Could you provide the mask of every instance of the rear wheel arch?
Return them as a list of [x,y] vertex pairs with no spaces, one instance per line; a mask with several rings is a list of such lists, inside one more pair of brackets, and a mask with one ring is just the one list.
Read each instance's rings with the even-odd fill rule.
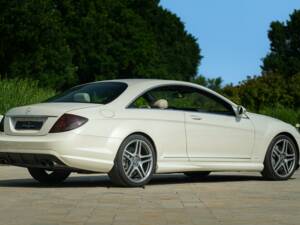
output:
[[152,137],[144,132],[138,131],[137,132],[133,132],[126,136],[123,140],[123,141],[130,136],[135,135],[141,135],[148,139],[151,143],[154,149],[156,157],[156,161],[157,160],[157,156],[158,154],[156,145]]
[[[148,183],[151,179],[153,175],[156,171],[156,165],[157,159],[155,146],[152,138],[148,135],[142,132],[133,132],[126,136],[123,140],[119,148],[114,160],[114,166],[108,174],[113,183],[123,186],[134,187],[142,186]],[[136,146],[144,141],[143,147],[134,147],[136,149],[127,149],[127,147],[132,145],[132,142]],[[123,161],[124,159],[130,162],[128,165]],[[137,175],[139,174],[141,177],[137,177],[139,180],[135,181]],[[124,157],[124,151],[127,151],[127,156]],[[143,169],[136,169],[141,167],[142,165]],[[131,171],[129,174],[126,172]],[[135,175],[131,172],[134,171]],[[144,159],[144,163],[140,163],[143,161]],[[142,150],[137,150],[139,148]],[[147,168],[143,166],[146,165]],[[128,170],[126,171],[126,166]],[[151,158],[151,161],[148,160]],[[138,160],[138,162],[135,161]]]

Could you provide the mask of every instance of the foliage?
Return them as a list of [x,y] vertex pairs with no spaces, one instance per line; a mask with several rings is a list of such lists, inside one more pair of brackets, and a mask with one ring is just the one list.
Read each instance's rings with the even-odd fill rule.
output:
[[274,107],[279,104],[291,107],[294,105],[294,99],[290,94],[288,90],[288,86],[283,77],[279,75],[275,74],[269,74],[267,77],[266,75],[260,76],[248,77],[247,80],[240,82],[238,86],[234,87],[226,86],[223,91],[225,95],[234,99],[238,99],[238,103],[243,105],[252,111],[259,112],[263,107],[268,106]]
[[300,122],[300,52],[300,10],[295,10],[286,23],[276,21],[271,23],[269,34],[269,38],[271,43],[271,51],[263,60],[263,74],[260,76],[249,77],[244,81],[240,82],[237,86],[228,85],[222,90],[223,94],[230,98],[234,101],[245,106],[251,111],[257,112],[278,118],[295,125],[295,123]]
[[201,57],[199,48],[194,37],[186,32],[183,24],[177,16],[159,6],[159,0],[42,0],[10,1],[0,0],[0,73],[8,78],[27,77],[38,80],[40,85],[57,89],[62,89],[72,85],[96,80],[122,78],[161,78],[166,79],[189,80],[195,76]]
[[[44,0],[8,1],[0,0],[0,74],[4,75],[6,79],[0,80],[0,113],[12,107],[42,101],[55,93],[52,89],[61,90],[76,84],[97,80],[123,78],[154,78],[171,79],[191,81],[207,87],[223,94],[238,104],[244,105],[248,110],[272,116],[294,124],[300,120],[300,10],[295,10],[287,22],[272,22],[268,35],[271,43],[270,52],[263,60],[262,75],[250,77],[236,85],[230,84],[223,87],[221,78],[206,78],[202,75],[196,76],[197,68],[201,59],[200,50],[194,37],[186,32],[183,24],[177,16],[159,6],[159,0]],[[144,101],[138,104],[145,105]]]
[[0,74],[5,75],[7,78],[24,77],[40,80],[40,83],[47,86],[60,88],[65,85],[73,83],[75,79],[75,67],[72,63],[72,53],[65,37],[66,29],[63,25],[60,13],[53,9],[53,2],[50,0],[40,1],[36,0],[22,1],[6,1],[0,0]]
[[296,74],[289,79],[285,80],[285,83],[287,83],[287,91],[289,94],[293,99],[293,104],[295,108],[300,108],[300,72]]
[[221,77],[213,78],[207,78],[202,75],[199,75],[191,80],[192,82],[206,87],[211,89],[215,91],[221,91],[222,87],[222,83],[223,81]]
[[277,21],[271,23],[271,28],[268,35],[271,42],[271,51],[263,60],[263,65],[262,67],[265,74],[270,72],[275,73],[279,73],[285,77],[289,77],[300,72],[300,24],[300,10],[295,10],[290,16],[290,20],[284,23]]
[[259,113],[270,116],[276,118],[277,118],[290,124],[295,125],[300,122],[300,109],[294,110],[296,109],[289,108],[279,105],[275,106],[277,107],[265,107],[259,111]]
[[33,80],[25,79],[14,79],[10,80],[4,79],[0,80],[0,115],[5,113],[9,109],[18,106],[30,104],[40,102],[54,95],[56,93],[50,89],[44,89],[38,87],[38,82]]
[[300,108],[295,107],[296,103],[299,99],[293,96],[299,96],[299,89],[294,89],[300,82],[294,82],[286,83],[283,77],[279,75],[274,74],[272,75],[268,74],[268,76],[264,75],[262,76],[248,77],[247,80],[240,82],[239,85],[235,86],[231,84],[224,87],[221,91],[222,94],[230,98],[234,102],[238,104],[242,105],[246,107],[248,111],[254,112],[277,118],[290,124],[295,125],[300,122]]

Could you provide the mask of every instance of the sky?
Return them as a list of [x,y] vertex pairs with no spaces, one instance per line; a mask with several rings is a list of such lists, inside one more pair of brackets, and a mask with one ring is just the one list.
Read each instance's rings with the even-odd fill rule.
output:
[[187,31],[197,38],[201,51],[203,57],[197,73],[210,78],[222,77],[225,84],[231,83],[236,84],[240,81],[244,80],[248,76],[259,75],[261,72],[262,58],[269,52],[270,44],[268,37],[268,32],[271,22],[278,20],[284,22],[289,19],[289,15],[296,9],[300,9],[300,0],[161,0],[160,5],[177,15],[185,25]]

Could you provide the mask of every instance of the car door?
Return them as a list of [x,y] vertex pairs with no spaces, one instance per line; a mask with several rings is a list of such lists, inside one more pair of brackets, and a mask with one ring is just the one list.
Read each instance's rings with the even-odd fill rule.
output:
[[243,160],[251,158],[254,138],[254,134],[252,125],[249,119],[243,118],[238,121],[232,116],[219,115],[215,115],[207,113],[194,113],[186,112],[185,115],[186,127],[187,143],[188,155],[191,160],[216,159],[222,160],[239,159]]
[[185,112],[185,122],[187,146],[188,155],[191,161],[205,161],[209,160],[220,161],[229,161],[233,159],[238,160],[246,160],[251,158],[254,139],[254,128],[251,121],[247,117],[239,118],[236,117],[231,105],[217,96],[207,91],[191,87],[182,87],[181,101],[186,103],[182,107]]

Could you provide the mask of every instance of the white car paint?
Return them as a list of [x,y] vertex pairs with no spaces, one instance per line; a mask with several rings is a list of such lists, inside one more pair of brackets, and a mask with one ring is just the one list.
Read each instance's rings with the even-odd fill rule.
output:
[[[55,156],[68,166],[84,170],[107,173],[112,169],[117,151],[123,140],[132,133],[142,133],[151,138],[157,152],[157,173],[193,171],[262,171],[264,158],[269,144],[274,137],[281,133],[289,133],[300,147],[300,136],[298,131],[292,126],[276,119],[247,112],[241,117],[217,115],[213,114],[162,109],[140,109],[126,108],[130,103],[139,96],[152,88],[164,85],[184,85],[201,89],[214,95],[230,104],[236,110],[237,105],[220,95],[204,87],[191,83],[176,81],[141,79],[117,80],[125,83],[129,86],[119,97],[109,104],[103,105],[80,103],[43,103],[11,109],[6,113],[4,124],[5,132],[0,132],[0,152],[48,154]],[[61,133],[48,133],[51,128],[61,115],[68,113],[85,117],[89,119],[87,123],[77,129]],[[22,118],[33,117],[44,118],[44,125],[40,131],[22,131],[14,129],[15,118]]]

